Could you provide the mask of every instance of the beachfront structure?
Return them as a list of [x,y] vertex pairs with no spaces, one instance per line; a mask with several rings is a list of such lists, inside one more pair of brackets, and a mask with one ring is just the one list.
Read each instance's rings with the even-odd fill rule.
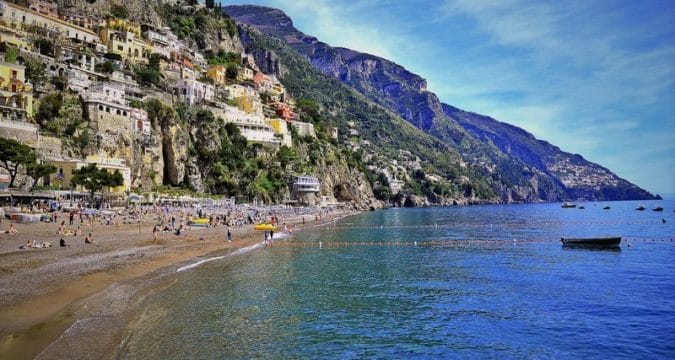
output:
[[179,101],[188,105],[191,106],[205,102],[213,102],[215,95],[215,89],[213,85],[205,83],[192,79],[180,79],[176,85],[176,94]]
[[301,175],[294,178],[293,182],[292,187],[293,196],[303,204],[308,205],[315,205],[317,200],[317,196],[320,192],[320,183],[317,177],[305,175]]
[[107,27],[100,30],[99,34],[100,36],[101,42],[107,45],[107,53],[116,54],[128,61],[134,63],[143,63],[147,64],[152,50],[151,46],[143,40],[136,36],[136,32],[126,31],[120,31]]
[[308,193],[306,192],[315,193],[320,192],[320,183],[317,177],[305,175],[295,177],[293,184],[293,191],[300,193]]
[[32,85],[26,81],[25,74],[25,67],[21,65],[9,63],[2,61],[0,63],[0,118],[4,120],[8,120],[16,122],[24,122],[32,117],[33,111],[33,106]]
[[0,18],[7,27],[25,30],[31,27],[38,27],[48,31],[54,32],[74,42],[79,42],[91,44],[97,44],[99,41],[99,36],[90,30],[83,28],[50,15],[43,14],[21,6],[5,1],[0,1]]
[[[74,170],[78,170],[90,164],[95,164],[100,168],[106,169],[110,172],[119,171],[124,179],[123,185],[109,189],[112,193],[121,194],[131,189],[131,170],[126,164],[125,159],[109,158],[99,155],[93,155],[83,159],[63,159],[50,162],[57,168],[57,172],[49,176],[49,183],[58,186],[62,189],[69,189],[71,186],[71,182]],[[80,191],[86,190],[78,186],[73,190]]]

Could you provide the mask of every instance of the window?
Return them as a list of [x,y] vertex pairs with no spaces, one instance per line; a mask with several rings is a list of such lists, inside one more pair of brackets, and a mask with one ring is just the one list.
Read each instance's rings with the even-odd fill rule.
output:
[[117,115],[121,115],[121,110],[117,109],[116,112]]
[[119,51],[123,51],[124,49],[122,45],[118,45],[117,48]]
[[106,107],[106,112],[110,113],[110,108],[108,107]]
[[12,75],[12,79],[17,79],[18,74],[16,70],[12,70],[11,77]]
[[99,105],[98,108],[100,111],[103,111],[103,106],[101,105]]
[[127,117],[125,116],[127,116],[127,112],[125,111],[123,111],[123,116]]

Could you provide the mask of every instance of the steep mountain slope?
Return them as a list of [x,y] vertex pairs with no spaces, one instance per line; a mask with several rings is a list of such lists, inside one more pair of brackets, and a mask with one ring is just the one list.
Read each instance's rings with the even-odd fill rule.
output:
[[334,48],[295,29],[292,20],[280,10],[265,7],[245,6],[225,6],[224,11],[239,23],[250,25],[263,33],[277,38],[289,45],[323,73],[348,85],[372,101],[396,113],[411,124],[441,140],[458,151],[466,162],[472,165],[504,202],[575,199],[579,197],[598,200],[643,199],[654,198],[648,192],[618,177],[605,168],[587,161],[580,156],[567,153],[545,142],[537,140],[530,134],[521,129],[501,123],[486,117],[466,112],[442,103],[435,94],[428,91],[425,79],[388,60],[342,48]]
[[359,159],[355,162],[374,170],[385,169],[397,174],[399,179],[421,186],[413,193],[426,196],[435,202],[442,203],[450,201],[459,202],[500,201],[480,175],[464,163],[456,150],[434,137],[419,130],[392,112],[375,104],[362,95],[316,69],[288,45],[278,39],[267,36],[254,29],[240,27],[240,38],[249,53],[257,54],[256,61],[259,66],[271,58],[277,59],[282,65],[279,70],[280,80],[298,102],[301,114],[311,112],[304,108],[304,103],[316,103],[320,108],[316,115],[303,119],[314,123],[320,135],[329,127],[338,130],[340,135],[335,143]]

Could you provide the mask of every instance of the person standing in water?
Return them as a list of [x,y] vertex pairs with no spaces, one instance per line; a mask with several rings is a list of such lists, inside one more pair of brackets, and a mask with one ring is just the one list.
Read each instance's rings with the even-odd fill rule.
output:
[[230,242],[231,242],[232,239],[231,228],[228,224],[227,229],[227,241]]

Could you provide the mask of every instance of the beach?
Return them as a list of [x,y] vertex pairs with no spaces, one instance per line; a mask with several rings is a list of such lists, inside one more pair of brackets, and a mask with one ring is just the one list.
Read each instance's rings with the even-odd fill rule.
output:
[[[86,219],[81,224],[77,217],[72,226],[66,225],[70,230],[79,225],[82,235],[66,236],[57,233],[63,219],[68,224],[67,213],[59,213],[58,221],[23,224],[13,223],[18,233],[14,235],[0,234],[0,331],[0,358],[34,358],[76,322],[78,312],[84,304],[115,286],[134,282],[138,285],[167,269],[188,266],[212,253],[231,253],[263,242],[263,232],[254,230],[253,225],[240,222],[231,227],[232,242],[227,242],[227,226],[203,227],[186,226],[179,236],[173,231],[159,232],[157,242],[153,241],[153,229],[158,222],[157,217],[150,213],[138,217],[140,221],[126,224],[120,221],[107,221],[102,218],[91,222]],[[346,215],[349,211],[320,212],[316,210],[305,210],[297,214],[290,212],[279,217],[277,227],[281,232],[286,227],[300,231],[305,226],[314,226],[329,222],[334,218]],[[51,247],[21,249],[29,242],[50,243]],[[0,228],[5,231],[11,222],[4,218]],[[84,239],[90,232],[94,243],[88,245]],[[63,237],[67,246],[58,246]],[[118,346],[114,339],[108,346]],[[78,349],[70,349],[76,354]]]

